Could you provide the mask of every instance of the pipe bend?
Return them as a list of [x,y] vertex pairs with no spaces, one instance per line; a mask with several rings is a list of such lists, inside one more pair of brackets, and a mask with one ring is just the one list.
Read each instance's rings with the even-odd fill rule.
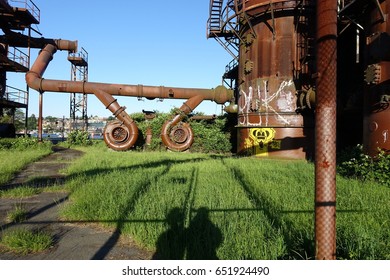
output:
[[41,83],[41,76],[36,72],[31,70],[26,73],[25,78],[26,82],[29,87],[38,91]]
[[56,45],[59,50],[67,50],[71,52],[76,53],[78,49],[78,43],[77,39],[76,41],[67,40],[57,39],[54,41]]
[[104,132],[104,139],[107,145],[114,150],[121,151],[127,150],[131,148],[136,142],[138,138],[139,131],[137,126],[134,121],[125,111],[125,107],[120,106],[115,98],[111,95],[104,91],[97,88],[93,89],[94,94],[113,114],[119,121],[117,121],[107,125]]
[[107,146],[114,150],[119,151],[124,151],[128,150],[134,146],[138,138],[138,128],[134,122],[125,124],[120,121],[115,121],[106,125],[104,129],[103,136],[105,142]]
[[166,148],[172,151],[182,152],[188,149],[192,146],[194,139],[194,135],[191,126],[187,123],[170,121],[165,122],[162,128],[161,137],[162,141]]

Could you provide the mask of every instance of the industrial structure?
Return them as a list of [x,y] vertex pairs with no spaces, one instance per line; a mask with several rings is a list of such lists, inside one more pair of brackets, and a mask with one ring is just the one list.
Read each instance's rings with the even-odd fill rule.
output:
[[[185,99],[184,103],[162,127],[159,133],[166,148],[175,151],[186,151],[193,144],[194,134],[186,118],[203,100],[210,100],[225,106],[226,113],[236,115],[235,129],[237,141],[236,154],[274,158],[315,159],[315,189],[316,259],[334,259],[336,250],[335,234],[336,196],[336,149],[362,143],[367,154],[375,157],[379,150],[390,152],[389,132],[390,128],[390,25],[388,15],[390,11],[390,0],[210,0],[209,18],[207,22],[207,37],[216,39],[232,57],[223,74],[223,84],[211,89],[182,88],[88,82],[88,55],[84,49],[78,54],[77,41],[36,38],[31,36],[31,25],[39,23],[39,9],[29,0],[0,1],[0,26],[4,33],[0,38],[0,117],[5,109],[28,108],[28,89],[33,88],[40,93],[39,133],[42,138],[42,109],[44,92],[71,92],[71,116],[75,121],[77,111],[86,119],[87,94],[94,94],[118,120],[107,125],[103,133],[105,142],[110,148],[120,151],[131,149],[139,136],[137,125],[113,96],[145,97],[149,99]],[[58,50],[69,51],[68,59],[72,65],[72,78],[68,80],[43,79],[44,72]],[[27,91],[20,91],[24,97],[16,99],[7,89],[6,76],[7,71],[26,73]],[[29,56],[17,48],[41,48],[40,53],[31,68]],[[9,2],[26,4],[22,8],[11,6]],[[23,35],[14,31],[26,29],[29,35]],[[148,130],[146,143],[150,143],[152,132]],[[152,117],[155,112],[144,112]]]
[[[20,109],[25,110],[26,122],[25,126],[27,126],[29,92],[28,85],[22,89],[12,86],[12,79],[7,78],[7,73],[27,73],[30,67],[31,49],[42,49],[46,44],[55,43],[55,40],[42,37],[42,34],[34,27],[40,23],[40,19],[41,13],[39,8],[32,0],[0,0],[0,27],[3,33],[0,37],[0,118],[6,114],[15,119],[15,110]],[[86,95],[70,93],[70,117],[72,121],[72,127],[77,128],[86,129],[87,117],[87,99]],[[88,77],[88,53],[83,47],[80,52],[74,52],[70,53],[68,59],[71,64],[71,80],[87,81]],[[0,124],[0,137],[15,136],[15,127],[10,123]]]
[[[235,96],[238,107],[237,135],[238,139],[238,153],[254,154],[260,156],[306,158],[313,158],[314,128],[317,71],[316,24],[316,0],[275,0],[271,1],[257,0],[210,0],[210,17],[208,23],[208,37],[216,39],[232,56],[233,60],[229,63],[223,76],[226,84],[235,90]],[[338,0],[338,49],[337,104],[338,146],[343,147],[364,142],[366,151],[371,155],[375,154],[378,148],[390,151],[390,144],[388,140],[389,122],[388,97],[385,90],[387,61],[386,54],[387,50],[386,43],[388,24],[386,20],[386,12],[389,1]]]
[[[315,0],[210,0],[209,18],[207,24],[207,37],[216,39],[232,57],[223,74],[223,84],[213,89],[195,89],[154,86],[105,84],[88,82],[88,54],[84,49],[78,54],[77,42],[31,37],[31,25],[39,23],[39,9],[29,0],[9,1],[1,0],[1,27],[4,33],[0,38],[2,46],[1,73],[1,108],[28,108],[27,95],[30,87],[40,92],[71,92],[70,116],[75,120],[77,111],[81,114],[81,119],[87,119],[87,94],[94,94],[119,120],[106,126],[104,138],[108,146],[116,150],[127,150],[133,146],[138,136],[138,129],[133,121],[113,96],[126,96],[171,99],[187,99],[176,115],[163,126],[160,133],[164,144],[169,150],[182,151],[190,148],[193,140],[193,132],[189,124],[182,121],[204,100],[211,100],[225,106],[225,111],[230,114],[237,114],[236,131],[237,143],[236,152],[240,154],[276,158],[314,158],[315,126],[317,83],[321,74],[318,70],[317,13]],[[389,130],[389,96],[387,89],[389,26],[387,19],[387,12],[390,1],[337,0],[337,76],[334,72],[334,80],[337,84],[337,104],[334,116],[337,120],[337,143],[339,148],[364,142],[365,152],[374,156],[378,149],[390,151]],[[43,79],[44,71],[57,50],[69,51],[68,59],[72,65],[72,80],[57,80]],[[22,99],[14,100],[6,89],[6,71],[26,72],[27,89]],[[18,47],[43,49],[31,68],[28,57]],[[9,5],[13,2],[24,3],[26,8],[16,8]],[[22,35],[14,30],[29,30],[29,35]],[[10,54],[19,59],[19,63],[10,60]]]
[[[7,72],[25,73],[29,70],[30,56],[29,47],[36,46],[36,42],[30,42],[31,32],[35,29],[31,29],[31,25],[40,23],[40,11],[37,6],[30,2],[21,2],[12,1],[18,6],[12,6],[8,1],[0,0],[0,27],[4,33],[0,38],[0,117],[3,117],[6,112],[13,117],[17,108],[26,109],[26,116],[28,112],[28,87],[21,89],[15,88],[7,83]],[[11,136],[15,134],[15,129],[13,125],[9,124],[0,124],[0,132],[2,136]],[[26,36],[15,31],[25,31],[29,31]]]

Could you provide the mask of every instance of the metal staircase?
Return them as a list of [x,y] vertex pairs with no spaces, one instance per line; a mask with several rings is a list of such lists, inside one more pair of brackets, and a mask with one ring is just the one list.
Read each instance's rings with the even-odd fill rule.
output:
[[[18,109],[25,109],[25,124],[27,124],[28,108],[28,101],[29,89],[28,87],[24,90],[10,86],[9,82],[13,79],[9,79],[8,73],[25,73],[29,70],[31,41],[31,30],[35,31],[32,25],[40,23],[40,9],[30,0],[0,0],[0,115],[9,114],[15,118],[15,111]],[[28,37],[20,33],[28,29]]]
[[224,75],[222,77],[223,83],[233,90],[236,86],[236,82],[238,78],[238,62],[239,46],[240,40],[238,30],[238,16],[236,12],[234,0],[210,0],[209,18],[207,24],[207,38],[214,38],[234,59],[226,66]]
[[238,29],[237,16],[235,9],[234,0],[210,0],[210,11],[209,18],[207,24],[207,38],[214,38],[234,59],[238,59],[239,43]]
[[[87,94],[77,93],[70,93],[70,115],[71,125],[70,129],[75,130],[79,129],[80,130],[87,131],[88,127],[87,102]],[[88,52],[82,47],[80,53],[69,53],[68,59],[71,63],[71,79],[74,81],[79,81],[88,82]]]
[[208,37],[213,37],[216,33],[220,33],[222,30],[222,12],[223,0],[210,0],[210,10],[208,22]]

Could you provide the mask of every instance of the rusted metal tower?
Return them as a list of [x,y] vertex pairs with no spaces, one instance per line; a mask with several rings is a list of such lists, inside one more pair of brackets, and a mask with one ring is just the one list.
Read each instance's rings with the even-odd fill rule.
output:
[[[87,102],[87,94],[83,93],[70,93],[70,110],[71,130],[80,129],[86,131],[88,127]],[[77,53],[69,53],[68,59],[71,63],[71,81],[77,81],[88,82],[88,52],[83,48],[81,48],[81,51]]]
[[[30,56],[30,48],[34,46],[36,42],[31,40],[32,25],[40,23],[40,10],[31,0],[11,1],[0,0],[0,15],[1,13],[0,27],[3,33],[0,37],[0,116],[3,116],[5,110],[10,111],[14,115],[16,109],[24,109],[26,113],[25,127],[27,127],[28,103],[29,88],[21,89],[11,86],[7,82],[7,72],[21,73],[25,73],[29,70]],[[15,135],[15,131],[11,124],[6,124],[3,130],[2,136],[11,137]],[[16,32],[23,32],[27,31],[29,35],[22,35]]]

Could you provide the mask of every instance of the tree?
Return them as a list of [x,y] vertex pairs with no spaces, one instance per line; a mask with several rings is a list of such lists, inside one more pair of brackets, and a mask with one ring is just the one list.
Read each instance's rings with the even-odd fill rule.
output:
[[7,123],[14,124],[16,131],[21,130],[23,130],[25,126],[25,114],[22,109],[16,108],[18,109],[12,108],[11,108],[4,109],[3,114],[4,115],[0,118],[0,122],[3,123]]
[[24,130],[25,128],[25,114],[23,110],[21,109],[16,109],[15,112],[15,119],[14,123],[16,131]]
[[37,125],[38,121],[35,115],[33,113],[29,118],[28,116],[27,123],[27,129],[30,130],[35,130],[37,129]]

